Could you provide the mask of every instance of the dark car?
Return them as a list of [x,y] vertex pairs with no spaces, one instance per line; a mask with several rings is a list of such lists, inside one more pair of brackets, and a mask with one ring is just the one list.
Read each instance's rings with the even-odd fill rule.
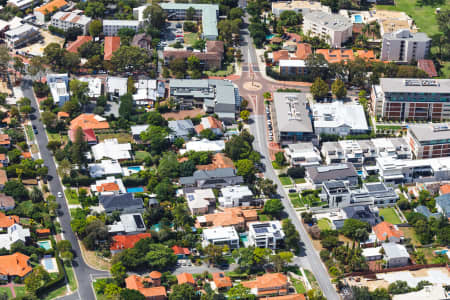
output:
[[295,193],[298,191],[295,189],[289,189],[289,193]]

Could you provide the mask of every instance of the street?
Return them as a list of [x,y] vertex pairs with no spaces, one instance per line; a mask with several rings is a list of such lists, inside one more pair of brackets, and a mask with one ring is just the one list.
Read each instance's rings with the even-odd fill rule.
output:
[[[242,76],[233,82],[239,86],[242,97],[249,99],[250,104],[253,108],[253,113],[250,118],[250,131],[255,137],[253,146],[256,151],[260,152],[262,158],[261,162],[265,165],[265,177],[271,179],[278,187],[277,191],[280,196],[284,206],[286,214],[295,226],[300,235],[302,243],[302,248],[299,261],[302,267],[310,269],[316,278],[325,297],[329,300],[337,300],[339,297],[335,289],[331,283],[330,278],[319,256],[315,250],[308,235],[284,190],[280,181],[272,166],[267,141],[266,120],[264,110],[264,100],[262,94],[267,91],[273,91],[274,83],[264,78],[260,73],[266,70],[259,70],[256,52],[247,29],[247,24],[244,24],[244,28],[241,32],[243,43],[241,49],[243,56],[243,69]],[[248,82],[252,82],[259,83],[260,89],[246,89]],[[290,86],[290,87],[299,89],[304,92],[310,89],[303,86]],[[245,23],[249,22],[246,18]]]
[[78,284],[78,291],[66,299],[95,299],[94,292],[92,286],[91,277],[98,276],[106,276],[110,273],[103,271],[95,270],[86,265],[82,257],[80,248],[76,237],[71,228],[71,219],[68,206],[64,196],[62,185],[51,153],[47,148],[48,139],[43,124],[40,119],[40,114],[37,102],[33,92],[31,80],[23,80],[21,87],[23,92],[23,95],[31,100],[31,105],[36,111],[30,115],[31,123],[35,126],[39,133],[35,135],[38,144],[41,156],[45,164],[48,168],[49,179],[48,183],[51,193],[56,196],[60,191],[64,197],[57,199],[60,207],[58,216],[61,224],[61,228],[65,239],[71,242],[74,255],[73,266]]

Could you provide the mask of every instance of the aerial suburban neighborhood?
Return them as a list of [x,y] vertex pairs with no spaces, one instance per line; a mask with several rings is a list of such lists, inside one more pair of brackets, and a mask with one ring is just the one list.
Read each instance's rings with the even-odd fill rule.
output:
[[433,300],[450,299],[450,2],[446,0],[302,0],[280,1],[258,0],[181,0],[139,1],[3,0],[0,5],[0,299],[127,300]]

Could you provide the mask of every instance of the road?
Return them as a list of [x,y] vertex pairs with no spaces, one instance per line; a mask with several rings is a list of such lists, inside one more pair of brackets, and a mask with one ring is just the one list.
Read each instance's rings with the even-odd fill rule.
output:
[[[325,297],[329,300],[338,300],[339,296],[331,283],[330,278],[319,256],[315,250],[308,235],[283,188],[279,179],[272,166],[269,153],[266,124],[266,119],[264,109],[264,101],[262,95],[264,91],[272,91],[277,84],[264,78],[260,72],[265,72],[265,70],[259,70],[256,52],[250,37],[246,25],[241,32],[241,36],[243,40],[241,51],[243,55],[243,69],[242,76],[233,82],[239,86],[242,96],[248,99],[253,109],[253,113],[250,118],[250,131],[255,137],[253,146],[255,150],[260,151],[262,158],[262,162],[265,166],[265,177],[274,181],[278,186],[278,192],[284,205],[287,216],[295,226],[299,233],[302,241],[302,248],[298,262],[302,266],[311,270],[316,278]],[[260,84],[262,89],[256,90],[248,89],[249,84],[252,80]],[[303,86],[289,86],[305,91],[309,90]]]
[[40,120],[40,114],[37,102],[33,93],[31,80],[23,80],[21,88],[24,96],[31,100],[31,104],[35,111],[30,117],[32,123],[39,132],[35,135],[39,147],[41,156],[49,171],[50,179],[48,183],[52,194],[57,195],[60,191],[64,197],[56,199],[60,206],[58,215],[64,237],[71,242],[74,253],[73,267],[75,272],[78,283],[78,291],[66,298],[69,299],[77,299],[88,300],[95,299],[94,292],[92,286],[92,277],[107,276],[109,272],[95,270],[89,267],[83,260],[77,238],[70,227],[71,219],[67,203],[65,199],[61,182],[56,170],[56,166],[51,153],[47,148],[48,140],[43,124]]

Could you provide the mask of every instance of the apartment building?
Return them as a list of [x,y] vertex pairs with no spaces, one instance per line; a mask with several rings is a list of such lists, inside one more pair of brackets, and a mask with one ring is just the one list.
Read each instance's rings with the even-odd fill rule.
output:
[[301,142],[303,143],[289,144],[285,151],[285,155],[287,160],[292,167],[301,166],[305,167],[308,166],[316,166],[320,165],[321,157],[320,153],[316,147],[310,142]]
[[65,8],[70,4],[64,0],[54,0],[49,2],[48,2],[43,5],[39,7],[34,8],[34,14],[39,22],[44,23],[46,22],[46,18],[48,18],[48,16],[56,11],[61,10]]
[[395,78],[380,78],[380,85],[372,85],[371,98],[371,113],[385,120],[408,121],[442,121],[450,119],[450,79],[417,79]]
[[371,141],[375,147],[377,155],[377,157],[391,157],[399,159],[411,159],[412,156],[410,146],[404,138],[374,138],[376,139],[371,139]]
[[88,34],[89,25],[91,21],[91,18],[83,15],[81,11],[77,11],[73,12],[58,12],[54,14],[51,18],[51,25],[62,30],[66,31],[71,28],[79,28],[82,32],[83,36],[84,35]]
[[338,14],[331,14],[327,12],[321,11],[313,11],[308,13],[303,16],[304,21],[303,26],[303,33],[311,33],[311,35],[320,37],[324,39],[329,43],[331,47],[336,48],[340,48],[348,39],[352,37],[352,31],[353,25],[350,19]]
[[255,222],[247,224],[249,228],[248,235],[248,240],[249,244],[255,247],[262,248],[268,248],[272,250],[278,249],[282,244],[284,240],[285,235],[282,229],[281,223],[278,221],[270,221],[266,222]]
[[431,38],[428,37],[426,33],[419,32],[417,33],[411,33],[411,31],[407,29],[403,29],[396,32],[384,34],[383,38],[381,56],[381,60],[386,61],[402,62],[407,63],[421,59],[424,59],[429,53],[431,46]]
[[63,73],[65,74],[48,74],[47,77],[47,83],[49,87],[55,104],[56,104],[61,107],[66,102],[70,100],[70,95],[68,90],[69,82],[69,78],[67,73]]
[[284,11],[293,11],[297,13],[304,15],[313,11],[322,11],[327,13],[331,13],[331,7],[323,5],[320,2],[312,1],[296,0],[294,1],[290,1],[286,2],[282,1],[276,2],[272,2],[272,12],[275,16],[279,17]]
[[415,159],[433,158],[450,156],[450,132],[449,123],[444,124],[409,125],[407,136],[407,139],[411,147],[411,150]]
[[239,248],[239,236],[235,228],[231,226],[226,227],[219,227],[204,229],[203,232],[203,240],[202,245],[205,247],[211,244],[215,245],[220,246],[228,245],[230,249],[235,249]]
[[169,64],[173,59],[181,58],[186,60],[193,55],[199,59],[201,64],[208,68],[214,68],[219,69],[221,68],[224,51],[224,45],[222,41],[216,41],[208,40],[206,43],[206,51],[204,52],[192,51],[184,49],[172,49],[163,51],[164,61],[165,64]]
[[286,145],[300,141],[310,141],[313,139],[314,135],[309,109],[309,105],[304,93],[293,93],[277,92],[273,94],[273,102],[271,106],[274,137],[275,140],[283,145]]
[[280,75],[284,77],[288,77],[303,76],[308,74],[308,67],[306,66],[306,62],[303,60],[281,60],[279,61],[280,71]]
[[364,165],[375,165],[375,159],[377,156],[376,152],[376,148],[370,140],[342,140],[337,142],[326,142],[322,144],[322,154],[327,164],[338,163],[352,163],[354,167],[359,169]]
[[140,22],[136,20],[103,20],[103,32],[105,36],[116,36],[119,30],[123,28],[128,28],[133,29],[136,33],[140,27]]
[[42,37],[37,27],[35,27],[28,24],[23,24],[23,25],[7,31],[4,34],[6,42],[9,48],[19,48],[24,46],[30,43],[35,42],[41,39]]

